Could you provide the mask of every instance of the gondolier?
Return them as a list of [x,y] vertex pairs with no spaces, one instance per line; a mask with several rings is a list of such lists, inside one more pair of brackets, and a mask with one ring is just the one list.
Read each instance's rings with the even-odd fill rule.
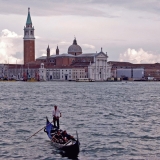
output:
[[59,130],[59,118],[61,117],[61,113],[55,104],[53,112],[53,121],[55,127],[56,125],[56,121],[57,123],[57,127]]

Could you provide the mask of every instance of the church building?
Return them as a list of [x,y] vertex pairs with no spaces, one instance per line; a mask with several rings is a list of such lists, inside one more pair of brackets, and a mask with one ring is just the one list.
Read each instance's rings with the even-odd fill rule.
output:
[[[92,79],[98,81],[106,81],[110,76],[111,72],[111,67],[107,62],[108,58],[107,53],[104,53],[101,47],[101,51],[97,53],[82,53],[82,49],[78,44],[76,38],[74,38],[73,43],[72,45],[68,47],[68,53],[65,53],[59,54],[59,49],[57,45],[56,54],[54,54],[50,55],[50,49],[48,45],[47,50],[46,56],[43,56],[36,59],[37,62],[44,63],[49,72],[48,75],[48,80],[54,80],[54,69],[53,72],[51,71],[54,67],[56,69],[60,69],[60,70],[65,68],[68,69],[70,68],[70,70],[73,69],[73,68],[78,70],[83,69],[85,73],[81,73],[85,76],[70,76],[73,78],[69,79],[69,74],[65,74],[65,80],[75,80],[78,78],[87,78]],[[59,77],[59,79],[63,79],[63,75]]]

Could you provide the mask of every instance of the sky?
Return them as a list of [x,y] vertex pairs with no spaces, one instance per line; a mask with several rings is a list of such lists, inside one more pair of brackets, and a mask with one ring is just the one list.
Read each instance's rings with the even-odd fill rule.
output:
[[100,52],[102,46],[103,52],[109,55],[108,61],[122,61],[134,63],[160,63],[160,0],[99,0],[33,0],[0,0],[0,63],[23,63],[23,30],[27,20],[28,6],[30,9],[32,23],[35,29],[35,38],[36,36],[35,45],[36,45],[35,52],[36,58],[46,54],[47,47],[49,44],[51,51],[51,55],[54,54],[58,44],[60,54],[67,53],[68,48],[73,42],[74,37],[76,37],[78,45],[81,45],[83,53],[93,53]]

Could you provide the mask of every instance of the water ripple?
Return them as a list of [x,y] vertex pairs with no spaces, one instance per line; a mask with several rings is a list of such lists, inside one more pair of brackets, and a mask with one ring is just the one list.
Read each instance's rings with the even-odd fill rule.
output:
[[54,159],[69,159],[58,152],[51,143],[43,131],[38,134],[27,141],[25,140],[45,125],[45,118],[47,115],[51,121],[52,117],[52,111],[54,104],[57,104],[60,108],[62,115],[60,122],[61,127],[76,136],[76,130],[78,131],[81,144],[81,150],[78,159],[85,160],[104,160],[109,159],[113,160],[130,159],[152,159],[156,159],[160,158],[160,127],[159,129],[160,121],[159,117],[160,113],[160,103],[159,94],[160,87],[159,83],[146,82],[140,83],[131,82],[125,83],[87,83],[65,82],[28,83],[18,82],[14,83],[10,82],[0,83],[1,90],[0,95],[0,127],[0,159],[7,159],[11,160],[18,159],[45,159],[49,160]]

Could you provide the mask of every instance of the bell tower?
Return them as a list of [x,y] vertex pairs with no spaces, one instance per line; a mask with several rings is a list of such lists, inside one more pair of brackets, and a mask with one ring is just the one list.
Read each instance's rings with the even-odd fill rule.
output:
[[35,61],[35,42],[34,31],[34,27],[32,27],[32,23],[30,13],[30,8],[28,8],[28,14],[27,18],[26,25],[24,28],[24,39],[23,37],[24,43],[24,65],[30,62]]
[[47,59],[49,59],[50,55],[50,49],[48,44],[47,53]]
[[57,45],[56,51],[56,55],[59,55],[59,49]]

